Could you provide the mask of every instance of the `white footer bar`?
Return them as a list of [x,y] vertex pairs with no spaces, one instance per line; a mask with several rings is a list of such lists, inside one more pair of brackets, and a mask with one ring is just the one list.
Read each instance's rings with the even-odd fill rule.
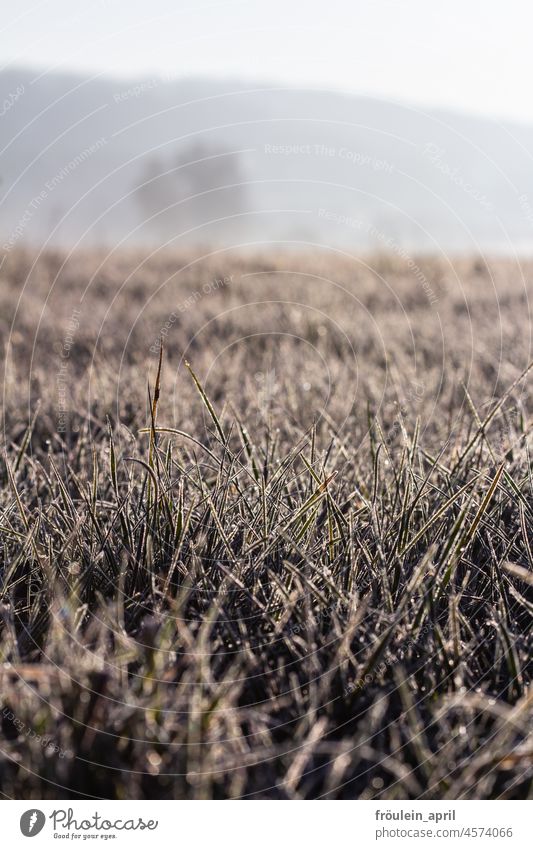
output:
[[455,847],[522,849],[533,845],[533,829],[531,825],[533,802],[505,801],[412,802],[330,801],[289,802],[281,801],[124,801],[36,801],[3,801],[2,806],[2,845],[43,847],[75,844],[124,847],[212,847],[216,849],[296,849],[365,849],[369,847],[411,847],[415,849]]

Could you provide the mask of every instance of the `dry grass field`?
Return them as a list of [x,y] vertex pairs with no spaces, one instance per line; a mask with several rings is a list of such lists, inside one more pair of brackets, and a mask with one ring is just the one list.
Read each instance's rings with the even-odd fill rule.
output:
[[0,271],[0,330],[3,364],[3,454],[0,463],[0,791],[6,798],[167,798],[400,799],[523,798],[533,796],[533,747],[528,738],[533,706],[528,694],[533,604],[533,502],[527,367],[532,357],[530,312],[533,264],[475,259],[364,257],[311,249],[305,252],[171,254],[9,253]]

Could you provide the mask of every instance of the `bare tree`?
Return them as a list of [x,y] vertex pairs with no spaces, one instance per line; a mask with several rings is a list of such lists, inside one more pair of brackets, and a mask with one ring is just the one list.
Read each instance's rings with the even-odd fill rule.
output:
[[222,147],[212,147],[202,142],[195,142],[169,160],[153,158],[146,162],[136,194],[148,230],[154,237],[168,239],[192,230],[199,240],[226,235],[236,229],[235,218],[246,210],[246,187],[240,155]]

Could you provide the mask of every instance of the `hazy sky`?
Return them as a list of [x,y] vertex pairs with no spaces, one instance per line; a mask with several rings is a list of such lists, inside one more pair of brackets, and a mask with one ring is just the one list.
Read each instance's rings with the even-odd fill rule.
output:
[[92,0],[91,4],[80,0],[1,0],[0,55],[3,68],[13,64],[148,77],[155,74],[229,76],[247,80],[334,89],[391,98],[417,104],[444,107],[533,123],[533,48],[533,3],[529,0],[452,0],[438,3],[427,0],[245,0]]

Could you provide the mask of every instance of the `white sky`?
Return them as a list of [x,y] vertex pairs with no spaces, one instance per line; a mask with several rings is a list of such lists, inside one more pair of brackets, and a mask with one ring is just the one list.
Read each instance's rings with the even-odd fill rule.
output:
[[0,0],[0,67],[26,64],[38,69],[55,68],[147,77],[162,73],[226,77],[299,86],[335,89],[533,123],[533,0],[355,0],[149,0]]

